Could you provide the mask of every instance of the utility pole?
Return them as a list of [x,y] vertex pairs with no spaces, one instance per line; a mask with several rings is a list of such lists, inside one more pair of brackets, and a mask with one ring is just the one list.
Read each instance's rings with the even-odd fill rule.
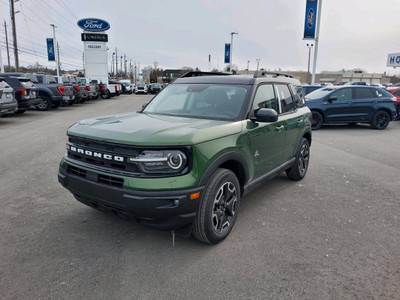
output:
[[262,59],[256,59],[257,65],[257,72],[259,69],[259,61]]
[[230,33],[231,37],[230,53],[230,63],[229,70],[230,68],[230,73],[234,73],[232,71],[232,59],[233,43],[233,35],[235,34],[239,34],[236,32],[232,32]]
[[7,26],[6,21],[4,21],[5,33],[6,43],[7,53],[8,67],[8,71],[10,71],[10,61],[9,48],[8,39]]
[[58,77],[61,72],[60,65],[60,56],[59,56],[60,54],[59,49],[59,45],[57,41],[57,75]]
[[123,59],[122,61],[123,57],[121,54],[120,59],[120,73],[124,74],[123,73],[123,69],[122,65],[123,61]]
[[126,62],[127,64],[126,56],[124,53],[124,63],[125,77],[127,77],[127,65]]
[[315,44],[314,53],[313,66],[313,70],[311,84],[314,85],[315,83],[316,69],[317,61],[318,49],[319,41],[320,23],[322,7],[322,0],[318,0],[318,11],[316,23],[316,29]]
[[248,60],[247,63],[247,75],[249,72],[249,64],[250,60]]
[[116,53],[115,58],[115,68],[116,78],[118,78],[118,57],[117,46],[115,49],[115,55]]
[[56,50],[57,52],[55,56],[56,58],[56,62],[57,76],[60,76],[59,67],[59,54],[58,43],[56,42],[56,38],[55,29],[57,26],[53,24],[51,24],[49,25],[53,27],[53,42],[56,47]]
[[136,81],[137,75],[137,66],[135,61],[134,66],[134,82],[136,87],[136,83],[137,79]]
[[18,52],[17,39],[16,32],[15,15],[14,4],[14,0],[10,0],[10,10],[12,25],[13,34],[14,48],[15,65],[17,73],[19,70],[19,65]]
[[2,73],[6,72],[4,70],[4,67],[2,57],[1,46],[0,48],[0,72]]
[[112,53],[112,57],[111,72],[113,78],[114,76],[114,58],[115,52]]

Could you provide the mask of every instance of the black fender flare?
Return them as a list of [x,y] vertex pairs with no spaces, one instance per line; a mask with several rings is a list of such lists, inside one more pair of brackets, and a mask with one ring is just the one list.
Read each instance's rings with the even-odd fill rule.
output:
[[238,162],[241,166],[244,172],[244,179],[243,186],[247,183],[249,176],[249,171],[248,164],[243,154],[241,154],[237,152],[232,151],[223,154],[213,161],[211,165],[207,168],[206,172],[203,175],[200,181],[199,186],[201,186],[206,185],[209,179],[222,164],[229,161],[234,161]]

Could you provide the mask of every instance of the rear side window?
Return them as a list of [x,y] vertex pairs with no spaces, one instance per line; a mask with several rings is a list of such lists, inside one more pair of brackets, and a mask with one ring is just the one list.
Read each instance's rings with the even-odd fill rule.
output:
[[279,96],[280,101],[281,105],[282,113],[290,112],[295,110],[296,106],[291,94],[288,86],[287,85],[279,84],[277,85],[276,85]]
[[263,84],[258,87],[253,103],[253,110],[255,114],[260,108],[268,108],[273,109],[279,113],[278,108],[278,104],[277,99],[275,95],[274,89],[272,84]]
[[355,99],[364,99],[375,98],[375,96],[373,92],[370,88],[355,88]]

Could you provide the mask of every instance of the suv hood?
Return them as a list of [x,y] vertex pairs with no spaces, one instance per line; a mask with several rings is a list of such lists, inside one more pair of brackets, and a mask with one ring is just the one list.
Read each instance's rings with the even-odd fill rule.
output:
[[81,121],[75,124],[68,129],[68,135],[72,135],[95,140],[124,144],[145,146],[184,145],[192,145],[241,132],[242,128],[242,123],[240,122],[198,119],[138,113],[130,113],[101,117]]

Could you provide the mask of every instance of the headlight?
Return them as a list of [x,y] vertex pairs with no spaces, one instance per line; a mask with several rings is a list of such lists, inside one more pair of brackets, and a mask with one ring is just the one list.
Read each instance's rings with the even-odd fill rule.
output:
[[140,153],[137,157],[133,158],[129,158],[129,162],[136,163],[139,167],[144,173],[178,173],[185,169],[187,165],[187,159],[186,155],[182,151],[176,150],[165,150],[161,151],[149,150],[145,150]]

